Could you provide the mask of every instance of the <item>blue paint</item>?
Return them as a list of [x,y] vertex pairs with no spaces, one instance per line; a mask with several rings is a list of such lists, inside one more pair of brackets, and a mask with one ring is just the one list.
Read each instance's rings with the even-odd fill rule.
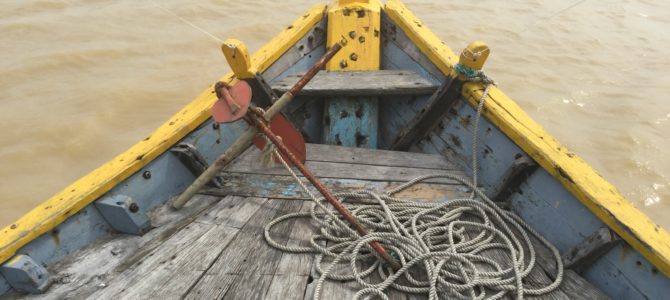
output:
[[[514,193],[511,198],[513,210],[541,234],[555,245],[561,252],[565,252],[604,225],[598,218],[544,169],[539,169],[520,186],[521,193]],[[585,277],[604,292],[614,297],[629,298],[634,299],[652,295],[662,295],[670,292],[670,283],[664,275],[653,275],[650,263],[633,250],[629,248],[627,257],[619,255],[628,244],[616,248],[602,258],[587,271]],[[422,141],[420,148],[424,149],[426,144],[432,145],[448,155],[454,156],[465,170],[471,170],[472,131],[475,109],[463,99],[454,107],[456,114],[448,114],[443,123],[443,127],[430,135],[430,141]],[[523,151],[486,119],[482,117],[479,128],[479,148],[477,152],[479,163],[480,184],[486,188],[492,187],[513,161],[515,155]]]
[[17,251],[17,254],[24,254],[29,256],[42,265],[49,266],[59,261],[66,256],[96,240],[113,232],[113,230],[93,205],[89,205],[69,218],[53,230],[37,238]]
[[[605,286],[610,293],[620,299],[666,299],[670,293],[669,280],[649,262],[627,244],[623,244],[613,249],[597,262],[582,275],[586,279],[597,287]],[[618,267],[625,271],[616,270]],[[628,284],[619,284],[624,281]]]
[[[287,107],[283,112],[302,133],[306,142],[319,143],[322,141],[322,131],[323,101],[312,97],[303,97],[298,95]],[[325,44],[313,49],[294,64],[274,78],[264,78],[269,82],[274,82],[279,81],[289,75],[306,72],[325,52]]]
[[297,186],[295,183],[292,183],[288,184],[282,193],[283,196],[291,196],[295,194],[296,194],[296,190]]
[[[380,143],[379,148],[384,149],[388,149],[392,144],[400,129],[406,126],[407,123],[414,118],[416,112],[421,110],[431,95],[423,95],[421,96],[387,96],[379,98],[383,105],[380,105],[380,119],[379,123],[384,125],[380,127]],[[382,50],[381,63],[382,69],[389,70],[408,70],[413,71],[435,84],[441,84],[442,78],[437,78],[418,64],[415,60],[402,50],[394,43],[386,40],[382,35]]]
[[217,130],[213,125],[213,119],[209,119],[197,129],[182,140],[182,142],[190,143],[196,147],[207,161],[210,164],[230,146],[248,127],[245,121],[241,120],[232,123],[220,124]]
[[[511,198],[514,211],[561,250],[565,251],[580,242],[604,224],[545,170],[539,169],[519,188],[523,194],[515,193]],[[610,296],[621,299],[656,298],[663,298],[670,293],[670,284],[669,280],[629,246],[624,244],[615,248],[599,260],[585,273],[584,277]],[[465,170],[471,174],[472,126],[476,109],[463,99],[453,107],[456,113],[449,113],[438,128],[412,148],[428,153],[440,153],[452,158]],[[478,135],[480,144],[477,154],[479,161],[479,181],[482,186],[489,188],[496,183],[512,163],[516,154],[524,152],[486,119],[481,118]],[[420,100],[400,97],[391,97],[385,99],[381,111],[381,144],[386,147],[396,135],[398,130],[421,109],[422,104]],[[425,76],[426,70],[417,65],[413,68],[407,64],[417,63],[391,41],[383,44],[382,66],[386,69],[409,69]]]
[[11,289],[11,287],[5,278],[0,273],[0,297]]
[[325,53],[325,44],[322,45],[315,48],[307,54],[301,58],[294,64],[290,66],[285,70],[283,71],[277,76],[273,78],[264,78],[268,82],[275,82],[280,81],[287,76],[299,73],[304,73],[315,64],[318,59],[322,57]]
[[378,102],[377,98],[359,97],[352,97],[348,98],[332,98],[327,100],[325,105],[323,135],[325,144],[339,145],[351,147],[373,148],[377,148],[378,142],[378,123],[379,117]]
[[28,256],[24,255],[18,255],[13,259],[3,264],[0,268],[0,272],[11,286],[13,288],[19,291],[34,294],[39,294],[45,291],[48,287],[50,283],[48,270]]
[[385,37],[382,42],[381,68],[387,70],[408,70],[413,71],[427,79],[432,83],[438,85],[442,83],[446,76],[437,77],[435,76],[420,65],[415,59],[411,57],[394,43],[390,41],[384,41]]
[[139,211],[133,212],[132,205],[137,205],[137,203],[130,197],[123,195],[117,195],[113,196],[106,196],[101,198],[94,202],[95,206],[101,214],[116,231],[127,234],[140,235],[144,233],[150,229],[150,221],[148,215]]

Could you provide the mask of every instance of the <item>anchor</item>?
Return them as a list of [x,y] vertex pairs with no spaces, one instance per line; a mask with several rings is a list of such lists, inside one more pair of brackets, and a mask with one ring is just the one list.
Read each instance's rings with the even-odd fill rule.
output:
[[[179,209],[223,168],[236,157],[244,151],[249,144],[254,143],[257,147],[266,146],[256,139],[259,132],[276,146],[282,158],[293,164],[350,225],[362,236],[367,235],[367,230],[318,178],[303,164],[306,156],[304,140],[300,134],[280,112],[324,66],[341,48],[341,44],[336,44],[329,48],[317,63],[313,65],[291,89],[286,92],[265,111],[251,104],[251,89],[246,82],[241,81],[232,86],[222,83],[217,83],[214,88],[218,98],[212,109],[213,116],[216,122],[223,123],[234,122],[242,118],[251,126],[239,138],[172,203],[174,209]],[[373,241],[369,245],[395,270],[400,269],[401,265],[386,250],[379,242]]]

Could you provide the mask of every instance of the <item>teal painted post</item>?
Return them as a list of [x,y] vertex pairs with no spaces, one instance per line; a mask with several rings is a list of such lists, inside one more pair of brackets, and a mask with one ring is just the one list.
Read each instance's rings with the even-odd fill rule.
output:
[[378,127],[379,113],[378,98],[374,97],[341,97],[326,100],[324,112],[323,140],[327,144],[376,149],[378,145]]

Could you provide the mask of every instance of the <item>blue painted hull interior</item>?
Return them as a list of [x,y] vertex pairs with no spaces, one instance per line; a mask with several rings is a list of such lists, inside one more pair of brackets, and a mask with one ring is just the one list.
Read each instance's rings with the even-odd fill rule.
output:
[[[302,133],[307,142],[388,149],[401,128],[423,109],[429,96],[383,96],[371,102],[369,98],[340,101],[337,107],[324,105],[328,100],[317,97],[297,97],[285,113]],[[521,217],[562,252],[567,251],[600,228],[606,225],[549,174],[540,168],[527,177],[510,198],[511,209]],[[670,293],[670,281],[650,263],[626,243],[620,243],[598,260],[581,275],[612,298],[623,299],[661,299]],[[18,253],[28,255],[44,266],[50,267],[88,245],[117,235],[92,203],[50,232],[23,247]],[[139,204],[140,213],[149,214],[183,191],[196,177],[169,150],[111,190],[107,195],[127,195]],[[462,97],[444,117],[437,127],[423,139],[411,147],[410,151],[444,155],[458,164],[462,171],[472,175],[471,157],[473,131],[472,124],[477,109]],[[479,126],[478,172],[482,188],[489,189],[494,186],[523,151],[511,140],[487,119],[481,118]],[[381,69],[410,70],[439,85],[445,78],[411,42],[399,29],[391,39],[382,30]],[[248,126],[242,121],[216,126],[209,119],[180,142],[194,145],[210,164],[233,143]],[[306,71],[325,51],[325,38],[321,37],[311,49],[290,50],[264,73],[268,82],[278,81],[289,75]],[[351,116],[341,117],[341,110],[356,110],[355,106],[373,102],[380,110],[366,109],[375,113],[365,116],[376,121],[353,124],[353,128],[365,128],[366,132],[350,132],[347,138],[337,135],[349,130]],[[11,289],[6,279],[0,276],[0,296]],[[384,26],[393,26],[392,22],[383,15]],[[325,28],[325,22],[315,25]],[[146,171],[152,175],[147,179]]]

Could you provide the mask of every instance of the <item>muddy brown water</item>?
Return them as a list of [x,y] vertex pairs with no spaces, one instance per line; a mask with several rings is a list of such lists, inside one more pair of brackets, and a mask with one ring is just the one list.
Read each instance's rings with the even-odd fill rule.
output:
[[[163,1],[18,1],[4,1],[0,10],[0,216],[0,226],[10,223],[72,182],[141,140],[228,70],[217,40],[234,37],[244,40],[253,52],[315,3],[315,1]],[[586,1],[427,1],[407,0],[406,4],[441,38],[457,52],[472,40],[484,40],[492,47],[492,54],[484,70],[539,123],[569,148],[581,156],[621,191],[624,195],[667,229],[670,224],[670,160],[666,155],[669,147],[670,111],[670,2],[638,0]]]

